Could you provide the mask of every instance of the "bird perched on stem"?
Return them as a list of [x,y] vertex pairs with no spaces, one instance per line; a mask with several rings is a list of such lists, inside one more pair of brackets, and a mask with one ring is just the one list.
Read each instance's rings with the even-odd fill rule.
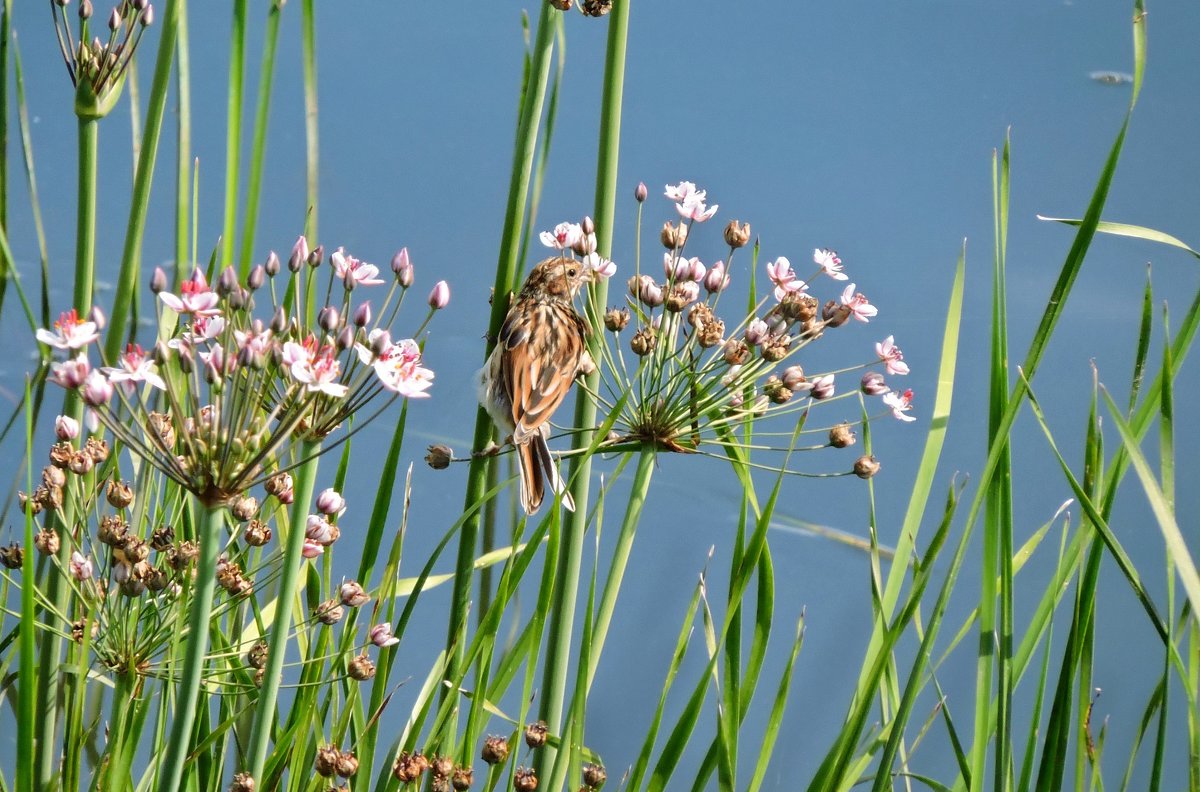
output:
[[563,505],[572,512],[575,506],[546,443],[550,430],[550,418],[566,396],[579,372],[585,349],[586,324],[572,304],[581,287],[594,279],[594,270],[576,259],[556,256],[534,266],[507,314],[494,349],[479,375],[479,399],[501,432],[509,433],[518,454],[521,504],[528,515],[536,512],[544,499],[547,480],[553,493],[561,494]]

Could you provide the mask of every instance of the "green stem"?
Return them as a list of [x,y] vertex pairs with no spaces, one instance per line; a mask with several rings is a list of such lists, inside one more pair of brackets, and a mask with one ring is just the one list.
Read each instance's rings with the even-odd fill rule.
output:
[[318,119],[315,14],[314,0],[302,0],[302,46],[306,145],[306,188],[308,215],[305,232],[314,241],[318,239],[319,138]]
[[320,445],[319,441],[305,441],[299,444],[298,458],[307,460],[296,470],[293,489],[294,498],[290,512],[289,527],[275,612],[268,641],[268,655],[263,684],[258,697],[250,739],[247,769],[256,781],[262,784],[271,729],[276,715],[276,704],[290,632],[297,585],[304,559],[302,553],[305,536],[305,526],[318,468],[318,453]]
[[[569,472],[570,488],[577,509],[565,516],[563,540],[558,561],[558,585],[549,624],[548,651],[543,678],[540,713],[551,733],[560,733],[564,698],[571,659],[571,642],[588,508],[591,471],[591,455],[572,457]],[[615,209],[626,48],[629,19],[629,0],[618,0],[610,13],[601,114],[595,201],[597,248],[601,255],[611,257]],[[573,449],[585,449],[591,446],[597,411],[594,401],[581,395],[577,400],[574,426],[581,428],[574,436]],[[597,317],[603,313],[607,299],[607,284],[602,281],[589,289],[590,314]],[[539,754],[539,776],[544,776],[546,769],[554,766],[556,751],[548,743]],[[601,334],[593,333],[589,339],[589,350],[593,360],[600,360]],[[586,377],[586,390],[593,393],[599,390],[599,370]]]
[[200,552],[196,577],[191,594],[187,639],[181,679],[176,701],[176,713],[172,722],[166,751],[159,763],[160,774],[158,789],[162,792],[177,792],[180,788],[200,696],[201,681],[208,644],[208,634],[215,591],[217,561],[222,547],[223,507],[203,506],[200,534]]
[[176,184],[175,251],[176,283],[188,276],[186,263],[190,261],[189,248],[190,197],[191,191],[191,133],[190,52],[187,25],[186,0],[176,0],[171,4],[178,6],[177,45],[177,72],[178,98]]
[[240,270],[243,278],[249,273],[255,238],[255,233],[259,209],[271,94],[273,82],[273,74],[283,3],[275,2],[269,10],[263,50],[260,80],[256,108],[248,185],[244,213]]
[[79,117],[78,122],[78,177],[76,259],[73,306],[82,318],[90,310],[93,291],[98,147],[98,119]]
[[247,20],[247,0],[235,0],[233,11],[233,27],[230,39],[229,70],[229,82],[228,86],[224,216],[221,259],[217,264],[221,267],[232,264],[234,260],[234,239],[236,220],[240,157],[242,108],[244,77],[244,68]]
[[[25,509],[24,520],[22,581],[20,598],[21,608],[21,621],[19,627],[19,687],[17,729],[17,762],[16,789],[20,792],[31,792],[36,789],[34,775],[34,742],[37,729],[34,691],[40,688],[35,662],[35,561],[34,554],[32,504]],[[27,378],[25,385],[25,424],[27,449],[33,447],[33,425],[29,382]],[[26,454],[26,492],[33,492],[32,455]]]
[[639,454],[638,463],[625,513],[610,567],[595,620],[588,663],[587,686],[589,691],[598,666],[624,575],[655,467],[656,453],[652,446],[645,445]]
[[[548,2],[543,2],[536,39],[533,49],[530,83],[526,86],[515,146],[508,201],[498,261],[492,306],[485,359],[491,352],[508,307],[506,296],[514,287],[518,269],[518,255],[523,214],[527,199],[540,119],[548,81],[555,24],[555,11]],[[480,526],[480,516],[477,510],[461,527],[448,628],[447,647],[453,647],[453,657],[447,668],[447,677],[454,677],[461,661],[464,642],[458,640],[460,629],[466,624],[465,615],[468,608],[473,577],[472,572]],[[465,503],[466,510],[473,508],[487,491],[487,469],[490,459],[486,457],[474,457],[470,463]],[[481,451],[490,442],[493,434],[493,424],[485,409],[479,408],[471,447]]]
[[121,264],[104,352],[110,361],[117,359],[126,340],[126,332],[133,332],[133,324],[130,320],[131,306],[140,271],[142,246],[158,147],[169,89],[171,68],[173,63],[180,2],[168,2],[155,65],[155,69],[147,111],[145,130],[139,154]]

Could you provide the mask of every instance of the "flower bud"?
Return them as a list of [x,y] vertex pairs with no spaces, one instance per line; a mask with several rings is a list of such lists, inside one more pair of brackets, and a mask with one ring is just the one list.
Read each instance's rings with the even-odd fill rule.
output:
[[854,474],[860,478],[866,480],[871,478],[878,473],[881,466],[875,457],[870,455],[865,455],[855,461],[853,469]]
[[354,344],[355,338],[355,331],[353,327],[349,326],[344,326],[338,334],[336,338],[336,346],[339,351],[344,351],[351,348]]
[[153,6],[148,4],[139,16],[139,22],[144,27],[148,27],[152,25],[154,21],[154,11]]
[[90,557],[84,555],[77,550],[72,552],[70,563],[70,573],[74,579],[81,582],[91,578],[94,573],[93,563]]
[[814,378],[810,383],[811,387],[811,395],[813,399],[820,400],[831,398],[834,394],[835,390],[835,384],[834,375],[830,374]]
[[[90,0],[81,0],[78,11],[79,19],[85,21],[91,18],[93,14],[93,5]],[[60,5],[65,5],[65,3],[60,3]]]
[[240,289],[236,272],[232,266],[226,266],[218,276],[216,285],[214,290],[222,297],[227,297]]
[[377,357],[382,356],[392,345],[390,333],[387,329],[378,329],[370,334],[369,340],[372,353]]
[[345,511],[346,505],[346,501],[339,492],[331,488],[327,488],[318,495],[316,502],[316,506],[317,510],[326,515],[340,515]]
[[635,199],[638,203],[642,203],[648,198],[648,191],[647,187],[643,182],[639,182],[635,189],[634,194]]
[[252,291],[255,291],[263,286],[266,280],[267,274],[266,269],[264,265],[256,265],[251,271],[247,278],[247,288]]
[[273,333],[278,334],[284,333],[287,329],[289,323],[285,309],[281,306],[277,306],[274,312],[269,326]]
[[89,311],[87,316],[88,320],[95,324],[97,330],[103,330],[107,324],[107,317],[101,308],[97,305],[93,305]]
[[339,590],[339,593],[342,603],[347,606],[356,608],[370,601],[370,597],[358,582],[352,580],[343,582]]
[[768,339],[769,329],[767,325],[763,320],[756,317],[747,326],[744,334],[746,343],[752,346],[758,346]]
[[58,415],[55,420],[55,431],[57,440],[67,442],[76,439],[79,435],[80,429],[78,421],[69,416],[63,415]]
[[362,328],[369,324],[372,318],[372,314],[369,302],[364,302],[357,307],[353,313],[352,320],[355,326]]
[[[352,659],[348,665],[348,673],[351,678],[360,681],[365,681],[374,677],[376,672],[376,666],[367,655],[364,653],[358,655]],[[344,773],[339,770],[338,774],[348,778],[354,772]],[[355,760],[354,770],[357,771],[357,763]]]
[[262,265],[265,273],[268,277],[274,277],[281,271],[281,262],[277,253],[274,250],[270,251],[265,263]]
[[320,311],[318,315],[318,323],[321,328],[327,332],[332,332],[338,328],[340,323],[340,316],[338,310],[332,306],[325,306]]
[[439,310],[445,308],[448,304],[450,300],[450,288],[448,284],[445,280],[440,280],[435,285],[428,298],[428,303],[432,309]]
[[409,254],[406,247],[404,247],[394,255],[391,261],[391,268],[395,276],[397,281],[403,288],[407,288],[411,286],[414,280],[414,268],[410,260]]
[[98,407],[104,405],[111,399],[113,392],[113,386],[104,374],[97,370],[92,370],[88,375],[82,387],[82,396],[84,403],[91,407]]
[[856,444],[856,435],[853,429],[849,423],[844,422],[835,426],[830,430],[829,439],[830,445],[836,448],[845,448]]
[[120,29],[123,20],[116,7],[114,8],[111,13],[108,19],[107,24],[110,30],[114,32]]
[[371,643],[378,647],[383,648],[396,645],[401,641],[393,633],[392,628],[390,623],[381,623],[371,627],[368,636]]
[[306,261],[309,266],[314,268],[319,266],[324,258],[324,249],[323,245],[319,245],[311,251],[307,257]]
[[724,238],[727,244],[732,248],[740,248],[746,245],[749,240],[751,232],[750,225],[746,222],[739,227],[737,220],[733,220],[724,228]]
[[614,332],[620,332],[627,326],[630,320],[630,312],[625,306],[620,308],[610,308],[606,313],[604,317],[604,324],[607,330]]
[[288,262],[288,267],[290,271],[294,273],[299,271],[307,260],[310,254],[308,242],[305,236],[300,235],[294,244]]
[[442,444],[436,444],[428,447],[428,452],[425,458],[426,463],[433,469],[438,470],[446,469],[450,464],[452,460],[453,452],[449,446]]
[[867,395],[874,396],[880,396],[888,393],[890,389],[885,380],[883,375],[874,371],[868,371],[863,376],[860,385],[862,392]]

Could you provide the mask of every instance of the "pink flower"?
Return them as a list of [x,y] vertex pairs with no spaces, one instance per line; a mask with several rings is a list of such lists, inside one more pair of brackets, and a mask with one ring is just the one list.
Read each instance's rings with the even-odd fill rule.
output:
[[664,298],[662,288],[649,276],[644,274],[630,279],[628,286],[631,294],[644,304],[652,308],[663,304]]
[[312,514],[307,517],[305,536],[309,540],[323,546],[331,545],[337,538],[337,530],[324,515]]
[[729,285],[730,277],[726,272],[725,262],[719,261],[711,266],[704,278],[704,288],[710,293],[716,293],[722,291]]
[[270,328],[263,328],[261,324],[257,322],[248,330],[234,330],[234,336],[239,352],[245,350],[255,356],[264,359],[271,353],[274,345],[272,332]]
[[550,232],[543,231],[539,235],[539,239],[545,246],[559,250],[572,249],[583,237],[582,227],[576,223],[561,222]]
[[38,329],[35,334],[38,341],[56,349],[65,350],[72,350],[82,348],[95,341],[99,338],[98,328],[95,322],[79,319],[76,309],[61,313],[59,319],[54,324],[55,333],[44,329]]
[[706,197],[706,191],[701,190],[697,190],[696,185],[689,181],[683,181],[676,185],[666,185],[664,195],[674,202],[681,203],[685,203],[691,201],[704,201]]
[[747,326],[745,333],[745,339],[748,344],[755,346],[759,345],[769,337],[769,328],[765,321],[756,317]]
[[885,405],[890,408],[894,417],[899,420],[907,422],[915,421],[915,417],[904,414],[911,409],[911,403],[913,396],[913,392],[910,388],[901,393],[894,391],[885,394],[882,398]]
[[450,288],[448,284],[445,280],[440,280],[435,285],[428,298],[428,303],[432,309],[439,310],[446,307],[450,300]]
[[113,395],[113,386],[106,376],[100,370],[92,370],[88,374],[82,387],[82,396],[84,403],[91,407],[96,407],[107,403]]
[[379,648],[383,648],[395,645],[400,642],[398,638],[394,636],[390,623],[380,623],[371,627],[369,633],[369,640]]
[[311,540],[306,539],[303,544],[302,549],[302,556],[307,559],[313,559],[323,554],[324,550],[323,546]]
[[336,277],[344,282],[349,282],[355,285],[379,285],[385,282],[378,278],[379,269],[374,265],[363,262],[352,256],[345,254],[344,248],[340,247],[331,255],[331,261]]
[[180,296],[165,291],[160,293],[159,297],[165,305],[180,314],[193,314],[197,316],[213,316],[219,313],[216,307],[219,301],[218,295],[208,287],[207,282],[202,272],[197,268],[190,279],[183,281],[180,285]]
[[787,294],[808,290],[808,286],[804,281],[799,279],[791,267],[790,262],[786,257],[781,256],[774,261],[767,263],[767,271],[771,282],[775,284],[774,292],[777,300],[782,301]]
[[710,208],[702,201],[694,201],[692,202],[680,203],[676,204],[676,209],[681,217],[695,222],[703,222],[714,216],[720,206],[714,203]]
[[319,512],[326,515],[334,515],[341,516],[344,512],[346,508],[346,502],[343,496],[337,491],[331,488],[327,488],[318,495],[316,502],[316,507]]
[[78,437],[80,428],[78,421],[69,416],[60,415],[55,418],[55,431],[57,439],[61,441],[71,441]]
[[697,189],[695,183],[684,181],[676,185],[667,185],[664,194],[670,199],[676,202],[676,208],[681,217],[696,222],[703,222],[711,218],[717,211],[718,205],[706,207],[706,191]]
[[336,382],[340,376],[340,364],[335,356],[333,346],[327,344],[317,349],[315,336],[310,335],[303,346],[294,342],[285,342],[283,350],[283,361],[288,367],[293,378],[305,385],[308,392],[319,392],[337,398],[345,396],[348,391],[348,386]]
[[[407,398],[426,398],[434,377],[433,371],[420,365],[422,358],[420,349],[416,342],[411,339],[406,339],[396,343],[385,343],[377,355],[369,348],[361,345],[356,346],[360,361],[373,367],[378,378],[385,388]],[[373,347],[377,346],[376,341],[385,330],[377,329],[370,334],[369,338]]]
[[698,257],[687,258],[677,257],[671,252],[664,252],[664,271],[668,279],[672,279],[678,282],[689,280],[699,282],[704,279],[706,271],[705,267]]
[[844,290],[841,296],[841,304],[850,309],[852,315],[856,320],[866,323],[871,318],[876,316],[878,312],[877,308],[871,304],[863,294],[855,292],[856,284],[850,283]]
[[835,251],[818,248],[814,250],[814,262],[822,268],[825,274],[835,280],[847,280],[848,276],[842,271],[842,261],[837,255]]
[[72,389],[80,387],[85,381],[91,370],[90,365],[85,354],[81,354],[76,357],[65,361],[52,363],[48,380],[65,388]]
[[584,264],[595,272],[598,277],[608,278],[615,274],[617,267],[613,262],[600,256],[598,253],[593,252],[584,256],[582,260]]
[[71,560],[69,564],[72,577],[81,582],[88,579],[92,578],[94,571],[93,563],[91,559],[77,550],[72,552]]
[[905,375],[909,374],[909,366],[903,362],[903,355],[901,349],[893,344],[894,336],[889,336],[881,342],[875,344],[876,352],[881,362],[886,363],[886,370],[888,374]]
[[134,388],[134,383],[144,382],[163,391],[167,388],[161,377],[154,372],[154,362],[138,344],[129,344],[119,359],[120,368],[107,367],[100,370],[108,374],[111,382],[121,384],[129,394]]

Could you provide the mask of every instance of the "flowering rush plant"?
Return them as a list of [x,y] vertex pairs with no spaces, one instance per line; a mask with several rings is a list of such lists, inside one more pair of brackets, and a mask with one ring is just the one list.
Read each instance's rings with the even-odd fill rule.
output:
[[[50,380],[80,395],[90,429],[103,424],[121,443],[207,505],[226,505],[271,475],[273,463],[297,441],[321,441],[378,397],[424,398],[434,379],[415,338],[393,339],[391,328],[413,279],[413,266],[405,248],[392,259],[390,284],[382,298],[361,298],[365,289],[387,285],[376,266],[357,259],[340,248],[326,258],[322,246],[310,251],[306,238],[298,238],[285,265],[290,277],[280,278],[284,265],[274,251],[242,281],[231,267],[223,268],[213,283],[198,269],[171,291],[164,272],[156,269],[150,285],[156,297],[159,337],[147,348],[131,343],[117,360],[93,362],[88,352],[100,334],[98,324],[68,312],[49,330],[38,331],[38,341],[66,355],[51,365]],[[435,310],[449,301],[448,287],[440,282],[429,297],[430,313],[416,333],[419,337]],[[356,430],[379,413],[356,421]],[[324,294],[322,307],[316,308],[316,295]],[[256,312],[258,302],[266,302],[267,310]]]
[[[805,420],[814,405],[839,399],[837,378],[865,369],[857,387],[862,394],[881,398],[886,411],[901,421],[912,421],[912,390],[893,391],[886,378],[909,374],[902,352],[890,335],[875,342],[872,355],[835,371],[808,371],[800,364],[804,349],[842,326],[872,323],[879,311],[850,279],[836,251],[818,248],[812,252],[812,270],[802,278],[784,255],[765,263],[762,272],[771,290],[765,295],[751,297],[749,310],[722,319],[721,300],[732,280],[735,254],[751,240],[750,225],[733,220],[724,227],[725,255],[707,263],[686,250],[698,227],[715,216],[718,206],[708,202],[707,192],[686,181],[665,187],[664,195],[672,202],[679,219],[664,222],[659,237],[663,248],[661,277],[642,271],[641,262],[629,280],[625,305],[608,309],[602,321],[613,342],[602,347],[605,374],[601,391],[593,395],[613,417],[612,443],[640,442],[673,452],[698,452],[705,443],[724,445],[734,441],[732,428],[745,420],[795,411]],[[852,422],[843,422],[824,428],[803,431],[828,433],[828,440],[812,447],[847,447],[856,441]],[[837,282],[841,291],[824,303],[813,293],[821,281]],[[638,185],[639,219],[647,189]],[[757,269],[758,243],[754,243],[752,267]]]

